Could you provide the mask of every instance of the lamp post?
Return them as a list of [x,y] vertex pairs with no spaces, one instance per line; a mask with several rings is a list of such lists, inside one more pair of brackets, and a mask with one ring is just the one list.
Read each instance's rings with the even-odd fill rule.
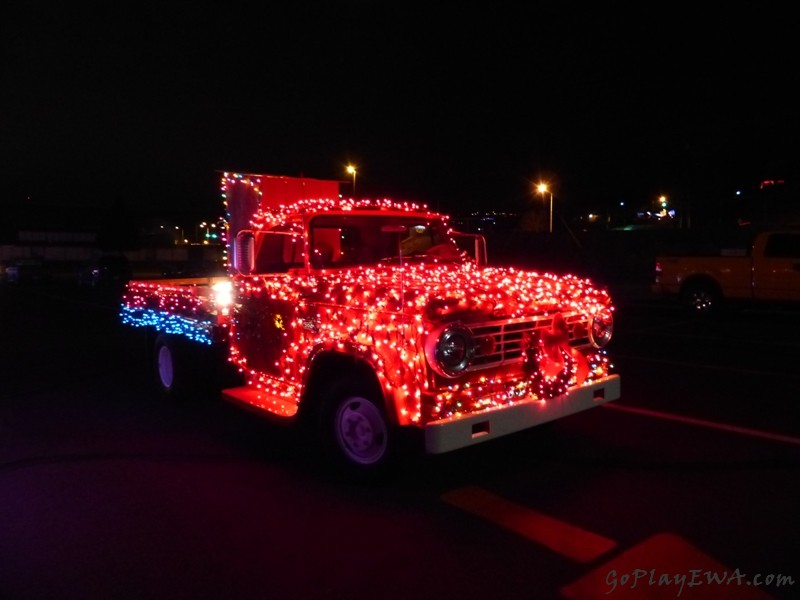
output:
[[352,193],[355,198],[356,176],[357,172],[356,167],[352,165],[348,165],[346,168],[346,172],[352,176]]
[[544,183],[540,183],[537,187],[537,192],[544,196],[545,193],[549,193],[549,233],[552,233],[553,229],[553,196],[552,191],[548,190],[548,185]]

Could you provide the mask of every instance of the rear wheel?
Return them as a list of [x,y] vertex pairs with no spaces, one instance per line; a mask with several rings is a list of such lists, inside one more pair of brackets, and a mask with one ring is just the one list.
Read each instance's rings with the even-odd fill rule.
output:
[[182,399],[187,394],[187,377],[185,373],[185,351],[179,339],[163,333],[157,335],[153,348],[153,371],[156,386],[163,396],[172,399]]
[[682,299],[683,303],[693,314],[702,315],[709,315],[718,311],[722,300],[721,294],[716,286],[709,282],[697,282],[687,285],[682,294]]
[[159,333],[154,338],[152,349],[152,372],[155,385],[162,396],[170,400],[180,401],[193,400],[208,400],[216,398],[223,387],[233,387],[242,384],[240,376],[231,367],[227,360],[228,345],[220,343],[209,345],[190,340],[184,336]]

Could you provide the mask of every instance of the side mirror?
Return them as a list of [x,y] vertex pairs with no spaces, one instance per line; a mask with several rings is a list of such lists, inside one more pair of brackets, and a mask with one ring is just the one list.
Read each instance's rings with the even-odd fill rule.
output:
[[249,230],[242,230],[237,235],[235,239],[233,262],[235,268],[239,273],[247,275],[253,273],[255,269],[255,236],[253,232]]
[[487,250],[485,237],[479,234],[471,234],[459,232],[453,232],[453,236],[460,248],[468,252],[476,262],[477,266],[486,266],[488,262]]

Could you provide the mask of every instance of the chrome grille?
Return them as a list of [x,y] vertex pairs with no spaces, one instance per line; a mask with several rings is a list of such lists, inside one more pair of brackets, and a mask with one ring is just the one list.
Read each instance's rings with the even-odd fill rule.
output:
[[[476,341],[476,352],[468,371],[474,371],[523,361],[524,340],[533,337],[538,339],[542,331],[552,326],[553,315],[524,318],[468,325]],[[570,345],[576,346],[588,343],[588,318],[580,313],[563,313],[567,328]]]

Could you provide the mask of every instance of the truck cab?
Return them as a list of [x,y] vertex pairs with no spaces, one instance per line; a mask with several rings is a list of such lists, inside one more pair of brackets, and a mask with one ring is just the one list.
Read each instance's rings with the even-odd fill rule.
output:
[[795,301],[800,300],[800,231],[773,231],[757,236],[752,249],[753,264],[752,275],[753,279],[752,286],[754,297],[762,300]]
[[249,275],[339,269],[401,263],[405,261],[422,262],[426,260],[447,261],[459,263],[471,258],[480,266],[486,263],[485,239],[480,235],[455,233],[442,218],[433,214],[415,215],[406,212],[365,210],[361,211],[328,211],[324,214],[293,218],[271,229],[238,231],[234,254],[235,273]]

